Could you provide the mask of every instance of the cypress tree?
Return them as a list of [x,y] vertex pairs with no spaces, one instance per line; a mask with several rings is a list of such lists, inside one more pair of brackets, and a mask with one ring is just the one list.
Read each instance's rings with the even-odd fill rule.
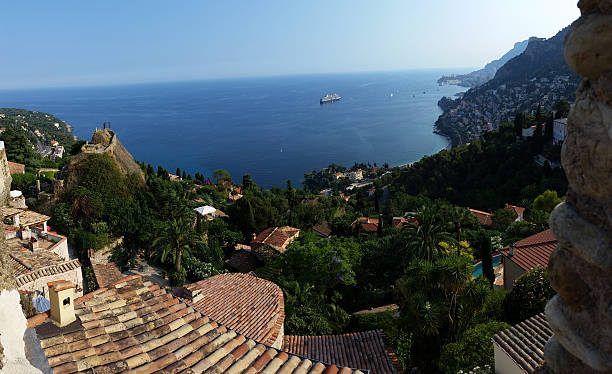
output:
[[547,119],[545,130],[544,138],[548,141],[552,141],[553,137],[554,124],[553,115],[551,114]]
[[519,112],[515,115],[514,124],[514,130],[515,136],[520,137],[522,136],[523,123],[524,119],[523,114]]
[[490,238],[486,235],[484,231],[479,232],[479,252],[482,262],[481,261],[482,271],[483,275],[487,278],[492,286],[495,279],[494,269],[492,263],[492,251]]

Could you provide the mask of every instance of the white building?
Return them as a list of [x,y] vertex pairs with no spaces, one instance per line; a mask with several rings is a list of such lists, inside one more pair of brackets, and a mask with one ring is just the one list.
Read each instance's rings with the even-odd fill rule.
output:
[[554,120],[553,129],[553,144],[559,144],[563,143],[567,133],[566,127],[567,125],[567,118],[563,118],[561,119],[556,119]]

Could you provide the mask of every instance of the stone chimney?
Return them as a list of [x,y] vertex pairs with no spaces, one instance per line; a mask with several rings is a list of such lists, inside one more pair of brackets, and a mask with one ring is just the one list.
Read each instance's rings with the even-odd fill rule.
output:
[[74,296],[75,286],[69,281],[54,281],[48,283],[50,304],[50,318],[61,327],[65,326],[75,321],[76,319],[74,308]]
[[30,249],[34,252],[39,250],[40,249],[39,242],[36,238],[32,237],[31,237],[29,243],[30,245]]
[[203,299],[203,295],[201,293],[201,288],[199,288],[197,284],[193,283],[195,284],[189,284],[183,287],[185,297],[195,303],[196,302],[202,299]]
[[512,257],[515,255],[516,245],[515,241],[514,243],[513,241],[509,246],[509,256]]

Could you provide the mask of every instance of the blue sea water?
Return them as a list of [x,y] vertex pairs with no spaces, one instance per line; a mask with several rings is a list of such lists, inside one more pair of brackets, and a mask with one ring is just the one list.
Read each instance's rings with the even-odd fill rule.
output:
[[[436,103],[443,96],[451,96],[465,89],[454,86],[438,86],[435,80],[445,72],[434,70],[251,78],[114,86],[0,91],[0,107],[15,107],[51,113],[74,126],[74,134],[83,139],[90,139],[94,129],[106,121],[110,121],[120,140],[137,160],[163,166],[172,172],[178,167],[192,174],[198,172],[211,176],[213,169],[227,169],[238,183],[242,175],[248,172],[257,184],[264,187],[283,186],[289,178],[296,185],[302,182],[304,173],[335,163],[345,165],[361,162],[398,165],[415,161],[426,155],[432,154],[447,146],[447,139],[432,133],[434,123],[441,112]],[[337,93],[343,97],[339,102],[320,105],[318,100],[326,93]]]

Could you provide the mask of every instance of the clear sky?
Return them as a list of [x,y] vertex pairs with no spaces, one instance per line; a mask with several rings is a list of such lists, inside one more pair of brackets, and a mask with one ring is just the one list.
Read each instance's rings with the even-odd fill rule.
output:
[[153,0],[57,1],[40,0],[36,1],[3,1],[0,5],[1,22],[0,89],[38,87],[97,85],[231,77],[434,68],[480,67],[511,49],[514,43],[532,36],[550,37],[580,16],[574,0],[309,0],[282,1],[278,0],[164,1]]

